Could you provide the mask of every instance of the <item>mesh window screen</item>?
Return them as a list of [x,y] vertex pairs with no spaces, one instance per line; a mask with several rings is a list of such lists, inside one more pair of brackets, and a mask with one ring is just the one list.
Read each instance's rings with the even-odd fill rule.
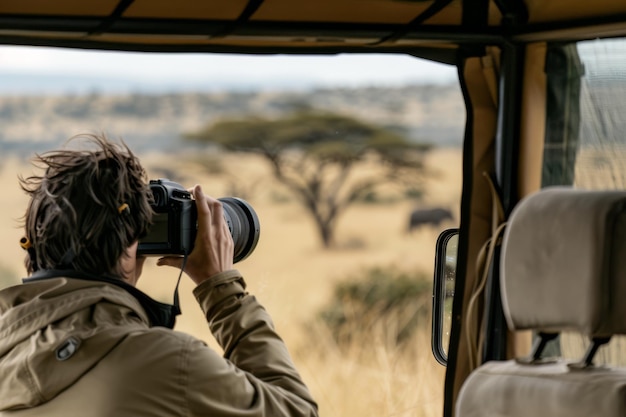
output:
[[581,42],[577,46],[585,71],[581,81],[579,154],[575,166],[575,174],[574,185],[579,188],[600,189],[626,189],[626,38]]
[[[577,188],[592,189],[626,189],[626,38],[594,40],[564,45],[560,44],[549,47],[546,63],[548,87],[546,135],[542,176],[542,186],[559,185],[572,185]],[[590,342],[579,333],[567,333],[560,336],[547,350],[546,356],[558,355],[568,358],[581,358]],[[626,336],[615,336],[607,346],[601,348],[595,358],[595,362],[626,366]]]

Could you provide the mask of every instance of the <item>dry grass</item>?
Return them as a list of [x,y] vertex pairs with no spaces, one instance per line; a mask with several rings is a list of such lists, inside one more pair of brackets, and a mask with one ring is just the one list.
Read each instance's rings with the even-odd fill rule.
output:
[[[427,324],[415,335],[409,350],[400,350],[376,336],[377,332],[372,330],[370,340],[355,343],[346,353],[338,350],[323,329],[310,325],[312,318],[328,301],[336,282],[366,267],[392,265],[405,270],[424,270],[430,277],[433,268],[435,243],[439,230],[426,228],[409,235],[405,232],[408,215],[414,204],[405,200],[390,204],[359,205],[352,208],[340,219],[337,233],[338,249],[331,251],[322,250],[310,220],[293,200],[277,201],[276,194],[285,194],[268,176],[263,166],[256,159],[227,157],[224,164],[241,179],[254,178],[259,182],[250,198],[261,220],[261,237],[254,255],[236,266],[244,274],[251,292],[257,296],[273,317],[276,326],[290,348],[299,369],[320,405],[321,415],[337,417],[368,416],[440,416],[442,407],[444,368],[437,364],[430,351],[430,328]],[[17,185],[17,174],[27,175],[31,168],[22,161],[4,159],[0,174],[0,186],[3,191],[0,203],[0,229],[4,232],[0,244],[0,266],[11,269],[17,278],[21,276],[23,254],[17,243],[22,234],[17,226],[27,201]],[[427,162],[441,174],[429,180],[424,205],[442,205],[452,209],[457,219],[461,187],[461,150],[442,149],[433,151]],[[161,155],[145,155],[143,160],[150,173],[165,165],[179,174],[186,185],[202,183],[206,192],[216,196],[226,195],[228,184],[222,177],[211,178],[196,165]],[[196,335],[215,347],[199,308],[193,299],[191,280],[183,279],[181,286],[182,315],[176,329]],[[150,259],[138,286],[155,298],[170,302],[178,274],[175,269],[157,268]],[[454,222],[441,227],[455,227]],[[362,350],[366,343],[368,347],[367,353]]]

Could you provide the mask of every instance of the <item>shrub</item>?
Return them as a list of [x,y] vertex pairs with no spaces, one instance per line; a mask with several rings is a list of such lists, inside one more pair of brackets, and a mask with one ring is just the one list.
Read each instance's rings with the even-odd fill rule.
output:
[[424,194],[425,194],[423,189],[412,187],[410,187],[405,190],[404,194],[407,199],[418,200],[420,200],[424,198]]
[[374,341],[378,343],[382,340],[385,344],[401,347],[410,339],[419,327],[428,327],[432,285],[423,272],[416,273],[401,271],[396,268],[373,267],[343,281],[336,286],[330,303],[318,313],[318,317],[340,349],[360,342],[368,344]]

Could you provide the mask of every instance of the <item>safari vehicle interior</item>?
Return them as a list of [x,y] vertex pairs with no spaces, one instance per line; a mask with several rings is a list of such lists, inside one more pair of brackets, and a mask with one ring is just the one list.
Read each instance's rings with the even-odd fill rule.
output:
[[[528,356],[537,333],[579,330],[593,338],[624,333],[624,319],[618,297],[624,278],[617,274],[623,243],[623,221],[606,217],[615,206],[606,201],[612,189],[623,190],[626,185],[624,134],[626,123],[626,3],[622,0],[575,1],[563,0],[321,0],[309,3],[278,0],[195,1],[105,0],[96,2],[24,0],[0,4],[0,44],[125,51],[273,54],[399,53],[457,66],[467,113],[463,150],[463,184],[459,233],[442,240],[437,262],[435,333],[436,358],[446,366],[444,415],[489,415],[496,412],[475,407],[477,402],[498,404],[498,415],[610,415],[596,412],[573,414],[569,397],[550,397],[554,391],[564,395],[564,380],[538,386],[546,389],[531,397],[522,380],[526,373],[550,373],[535,363],[548,353],[563,357],[575,336],[559,336],[526,367],[510,360]],[[538,196],[532,209],[516,206],[526,198],[551,185],[578,190],[605,190],[605,193],[575,193],[558,201]],[[594,358],[620,361],[620,344],[613,341]],[[585,379],[593,374],[567,367],[560,368],[563,378]],[[591,406],[605,402],[604,397],[581,395],[576,400]],[[579,263],[596,266],[583,273],[574,269]],[[529,218],[529,226],[516,224],[523,215]],[[499,376],[490,371],[488,362],[504,373]],[[619,372],[614,386],[624,383],[624,374]],[[476,385],[484,377],[489,389]],[[510,376],[510,386],[497,383]],[[561,293],[563,287],[580,291]],[[623,407],[612,415],[624,415]]]

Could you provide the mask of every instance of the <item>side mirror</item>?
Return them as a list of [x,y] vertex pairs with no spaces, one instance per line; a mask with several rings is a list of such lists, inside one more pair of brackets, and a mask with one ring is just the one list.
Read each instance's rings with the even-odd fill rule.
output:
[[433,291],[432,324],[432,349],[435,359],[445,367],[447,364],[447,356],[449,344],[452,319],[452,304],[455,288],[458,246],[459,228],[444,230],[439,236],[436,245]]

